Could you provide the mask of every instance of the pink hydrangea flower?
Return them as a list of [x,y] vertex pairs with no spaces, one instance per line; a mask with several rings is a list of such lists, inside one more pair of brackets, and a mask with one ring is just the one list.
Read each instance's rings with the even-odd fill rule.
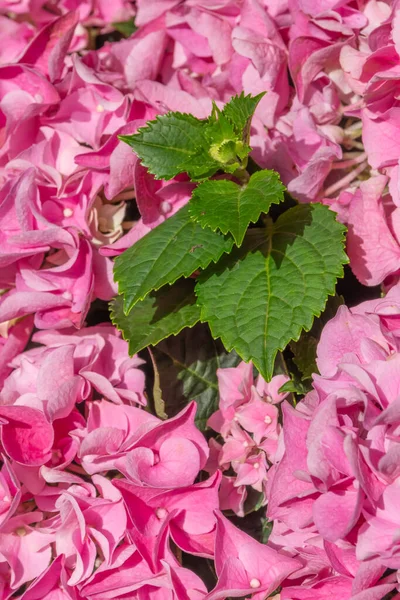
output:
[[[45,528],[42,523],[43,515],[39,512],[26,513],[10,518],[2,527],[0,533],[0,560],[2,585],[4,597],[7,598],[24,584],[41,575],[50,563],[52,557],[51,544],[54,540],[54,534]],[[37,522],[41,525],[36,526]]]
[[[2,456],[0,475],[0,596],[6,600],[99,600],[134,597],[140,600],[198,600],[248,596],[261,600],[281,586],[280,600],[347,598],[354,600],[378,600],[398,589],[399,418],[400,366],[399,225],[399,13],[397,2],[330,0],[224,0],[80,1],[0,0],[0,279],[0,441]],[[116,294],[111,260],[186,204],[194,188],[184,175],[164,183],[154,179],[117,135],[132,133],[160,113],[175,109],[206,119],[215,101],[220,106],[242,90],[247,93],[267,92],[256,110],[250,133],[253,159],[262,167],[277,169],[291,194],[301,202],[324,200],[348,226],[347,248],[354,273],[364,285],[384,284],[387,296],[350,309],[342,307],[321,334],[312,391],[294,407],[279,390],[288,377],[254,380],[252,364],[217,371],[221,402],[207,423],[219,436],[207,441],[194,425],[196,404],[192,402],[174,418],[162,420],[147,412],[142,360],[128,355],[127,344],[110,325],[84,326],[93,300],[107,301]],[[254,494],[274,522],[268,544],[260,544],[237,529],[218,510],[233,511],[243,517]],[[194,572],[179,564],[180,551],[215,561],[218,582],[211,592]],[[93,33],[113,34],[113,23],[133,18],[138,28],[131,37],[93,48]],[[132,220],[127,208],[134,197],[140,218]]]
[[299,562],[266,546],[261,544],[233,526],[221,513],[217,513],[216,556],[215,562],[218,581],[216,586],[206,598],[210,600],[216,600],[231,597],[242,597],[251,594],[252,598],[260,600],[275,590],[284,579],[300,567]]
[[277,406],[287,395],[278,391],[289,379],[283,375],[277,375],[267,384],[260,375],[254,382],[252,364],[239,363],[238,367],[217,370],[220,394],[219,410],[208,419],[209,426],[222,435],[224,442],[222,446],[210,441],[211,458],[206,467],[209,472],[214,472],[218,466],[224,471],[232,468],[237,478],[224,477],[220,498],[224,508],[234,510],[239,515],[243,513],[243,504],[247,495],[246,486],[251,486],[259,492],[264,493],[270,464],[274,462],[277,451],[280,426],[278,420],[279,412]]
[[[308,588],[321,598],[328,597],[335,583],[343,586],[343,594],[358,598],[378,598],[392,590],[396,583],[393,578],[380,579],[386,568],[397,568],[394,532],[396,520],[392,511],[398,491],[398,477],[397,458],[399,449],[397,400],[399,391],[398,365],[399,361],[399,343],[397,321],[391,319],[399,289],[394,286],[387,298],[365,303],[351,310],[341,307],[336,317],[326,325],[318,347],[318,365],[322,375],[314,375],[314,389],[294,408],[284,404],[283,438],[284,452],[281,461],[272,467],[267,489],[269,518],[274,519],[274,531],[270,539],[274,547],[284,547],[303,560],[305,570],[299,583],[288,587],[283,593],[284,598],[305,598]],[[310,579],[310,551],[324,560],[315,564],[315,580]],[[352,564],[343,563],[351,558]]]
[[167,490],[139,486],[123,480],[115,480],[114,484],[121,492],[126,504],[128,513],[133,527],[131,533],[132,539],[142,552],[153,552],[153,559],[159,542],[158,537],[165,525],[169,534],[177,545],[185,552],[210,558],[214,556],[215,526],[215,517],[213,511],[218,508],[218,489],[220,481],[220,476],[218,472],[207,480],[190,486]]

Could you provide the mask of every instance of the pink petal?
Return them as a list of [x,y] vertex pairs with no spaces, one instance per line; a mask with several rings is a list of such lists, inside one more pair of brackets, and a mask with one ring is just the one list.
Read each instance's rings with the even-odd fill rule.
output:
[[47,26],[43,27],[37,35],[28,46],[20,60],[24,64],[32,65],[47,74],[47,71],[51,81],[59,79],[62,73],[64,66],[64,59],[70,45],[78,21],[76,13],[71,12],[51,22]]
[[400,255],[400,248],[391,232],[384,212],[382,200],[380,195],[386,182],[386,177],[378,176],[361,184],[349,206],[348,221],[347,252],[350,259],[352,270],[360,281],[366,285],[376,285],[380,283],[389,275],[397,271],[399,267]]
[[322,495],[315,501],[313,510],[314,520],[318,530],[325,540],[334,542],[345,537],[355,524],[360,514],[363,497],[359,490],[349,489],[342,491],[334,492],[330,491]]
[[1,437],[3,446],[10,457],[22,464],[32,466],[39,466],[46,463],[51,456],[50,452],[53,444],[54,437],[53,428],[46,419],[43,413],[36,409],[25,406],[0,406],[0,416],[6,420],[7,424],[2,426]]
[[192,484],[199,473],[200,467],[200,462],[199,453],[196,447],[190,440],[174,436],[164,441],[160,447],[159,452],[159,462],[154,464],[154,453],[144,448],[133,449],[129,454],[127,458],[128,473],[141,482],[154,487],[170,488],[187,486]]

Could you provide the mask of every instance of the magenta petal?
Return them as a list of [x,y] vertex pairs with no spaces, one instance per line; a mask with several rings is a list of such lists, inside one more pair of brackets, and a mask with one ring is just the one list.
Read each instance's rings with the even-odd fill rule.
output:
[[330,491],[320,496],[314,503],[313,512],[315,523],[321,535],[327,540],[332,542],[345,537],[355,524],[358,518],[360,513],[363,496],[359,490],[349,489],[349,490],[334,492]]
[[50,597],[51,592],[55,593],[61,582],[61,575],[63,568],[62,563],[64,558],[61,554],[50,565],[29,587],[25,592],[21,598],[21,600],[41,600],[44,598]]
[[377,585],[372,588],[364,590],[355,595],[352,595],[352,600],[381,600],[389,595],[396,587],[396,583],[387,583],[385,584]]
[[33,317],[30,316],[16,323],[9,331],[8,336],[3,344],[0,343],[0,388],[2,387],[7,376],[11,373],[12,369],[10,365],[11,361],[21,352],[22,352],[31,335],[33,327]]
[[381,195],[387,180],[384,176],[377,176],[361,184],[350,204],[348,222],[349,226],[347,242],[347,250],[350,260],[352,269],[359,280],[366,285],[378,285],[390,274],[396,272],[399,266],[400,254],[400,248],[391,231],[384,210],[383,201]]
[[351,579],[346,577],[338,576],[333,576],[317,582],[315,585],[305,586],[298,586],[288,587],[281,592],[281,600],[332,600],[338,598],[347,600],[352,598],[351,591]]
[[68,416],[73,409],[77,400],[77,393],[82,382],[81,377],[74,377],[74,368],[73,359],[74,345],[66,345],[51,350],[45,357],[38,374],[37,383],[37,391],[38,397],[42,400],[47,401],[47,413],[51,420]]
[[249,580],[245,570],[239,559],[231,557],[226,561],[218,579],[217,585],[206,598],[206,600],[223,600],[229,597],[243,597],[255,591],[250,586]]
[[129,456],[129,464],[132,465],[132,471],[141,482],[154,487],[162,487],[167,488],[180,487],[191,485],[194,481],[200,469],[200,462],[198,450],[194,444],[188,439],[177,437],[172,437],[163,442],[159,450],[159,461],[154,465],[154,455],[150,450],[143,448],[139,448],[132,450]]
[[71,12],[51,22],[41,30],[35,38],[31,42],[20,59],[22,63],[36,66],[40,71],[48,72],[51,82],[57,79],[61,76],[64,66],[64,60],[72,39],[78,20],[76,14]]
[[283,435],[286,449],[282,460],[274,469],[273,478],[271,482],[268,497],[268,515],[271,519],[275,519],[279,515],[286,514],[291,514],[290,509],[282,506],[286,501],[314,492],[314,488],[311,483],[296,476],[301,472],[307,472],[307,445],[306,443],[307,435],[310,425],[310,420],[303,414],[284,401],[282,405],[284,420]]
[[48,422],[43,413],[36,409],[25,406],[17,406],[4,406],[0,407],[0,416],[6,420],[7,424],[2,426],[1,437],[3,446],[10,457],[22,464],[32,466],[39,466],[44,464],[50,459],[54,436],[53,428],[49,422]]

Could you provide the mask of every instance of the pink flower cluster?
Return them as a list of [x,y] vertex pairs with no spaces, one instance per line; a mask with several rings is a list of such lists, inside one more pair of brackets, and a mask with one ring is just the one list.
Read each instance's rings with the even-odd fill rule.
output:
[[350,310],[343,306],[325,328],[318,346],[318,365],[321,375],[314,375],[313,389],[295,408],[287,403],[283,404],[283,452],[280,461],[270,469],[267,490],[268,503],[267,514],[275,523],[268,543],[276,549],[284,550],[303,563],[303,568],[286,581],[281,593],[281,600],[322,599],[337,596],[362,600],[379,600],[398,586],[400,569],[398,541],[400,490],[400,414],[398,410],[400,383],[400,287],[395,285],[384,299],[368,301]]
[[233,468],[235,475],[223,474],[220,491],[220,507],[224,510],[232,510],[239,516],[244,516],[244,504],[247,497],[248,486],[261,493],[264,498],[268,467],[277,457],[279,432],[281,428],[278,422],[279,414],[277,406],[287,395],[278,391],[289,379],[286,375],[276,375],[268,384],[260,375],[254,383],[252,363],[241,363],[237,368],[218,369],[217,374],[219,385],[219,410],[212,415],[207,424],[223,438],[223,445],[213,438],[210,441],[211,456],[205,469],[212,474],[217,468],[223,472]]
[[16,20],[10,24],[6,18],[2,17],[0,22],[5,34],[14,34],[13,54],[25,47],[26,43],[33,37],[35,29],[45,26],[56,18],[74,11],[78,12],[79,23],[76,34],[81,47],[85,47],[88,41],[88,33],[83,26],[94,26],[106,31],[110,29],[113,23],[126,21],[133,17],[135,13],[133,3],[129,0],[114,0],[110,2],[103,0],[61,0],[56,2],[44,0],[0,0],[0,15],[11,16]]
[[[281,586],[280,600],[380,599],[398,589],[400,474],[400,287],[400,197],[399,154],[400,4],[392,0],[25,0],[0,0],[0,419],[0,597],[27,600],[107,600],[113,598],[147,600],[213,600],[249,596],[263,600]],[[257,108],[251,131],[252,158],[262,167],[277,169],[291,194],[300,201],[324,200],[349,227],[347,247],[354,273],[366,285],[384,284],[389,295],[349,310],[344,306],[324,330],[318,349],[319,376],[314,375],[313,390],[294,408],[279,391],[288,378],[277,375],[270,383],[254,378],[251,364],[218,371],[220,404],[208,424],[220,437],[208,442],[194,425],[196,406],[193,402],[174,418],[163,421],[147,411],[144,374],[139,357],[129,358],[127,344],[110,325],[84,326],[92,301],[111,299],[116,292],[111,259],[186,204],[194,187],[183,175],[168,182],[154,180],[116,135],[132,133],[157,114],[175,110],[206,118],[214,100],[219,106],[244,89],[245,94],[267,92]],[[258,492],[274,525],[268,545],[262,545],[232,525],[220,510],[242,514],[250,488]],[[181,553],[214,560],[217,585],[210,591],[198,575],[182,565]],[[113,33],[115,23],[133,18],[138,29],[130,38],[107,42],[96,50],[93,39]],[[128,203],[135,196],[139,219]]]
[[[0,287],[4,291],[0,300],[0,320],[7,332],[16,320],[34,313],[34,325],[40,329],[82,326],[91,303],[94,299],[109,300],[116,293],[110,256],[123,250],[189,200],[192,187],[182,179],[168,184],[155,182],[139,164],[129,148],[117,140],[117,133],[132,133],[157,113],[156,109],[134,98],[137,39],[131,39],[109,47],[107,51],[71,52],[78,42],[80,12],[68,12],[44,25],[29,41],[23,39],[21,47],[13,47],[17,27],[26,27],[3,16],[5,53],[0,59],[0,147],[0,264],[1,268]],[[126,203],[135,193],[142,218],[129,236],[124,237],[121,245],[117,241],[132,224],[125,217]],[[135,59],[124,73],[118,68],[127,62],[127,56],[113,57],[111,51],[129,52]],[[60,2],[61,13],[65,10]]]
[[[168,183],[155,181],[137,162],[129,147],[117,141],[117,133],[131,133],[158,113],[177,109],[203,118],[210,113],[212,100],[221,105],[234,94],[267,92],[256,110],[251,135],[254,159],[263,167],[276,168],[289,191],[301,201],[325,200],[349,226],[349,253],[354,271],[363,283],[374,285],[383,281],[389,286],[396,281],[400,248],[397,219],[398,198],[397,85],[400,60],[397,51],[397,3],[325,0],[303,1],[221,0],[215,3],[204,0],[137,1],[136,5],[126,1],[41,2],[5,0],[0,3],[0,28],[3,42],[0,54],[0,256],[1,276],[0,323],[33,314],[36,328],[83,326],[91,300],[109,300],[115,292],[110,257],[120,253],[188,201],[193,187],[182,176]],[[87,31],[109,30],[113,22],[134,16],[138,30],[130,37],[91,50]],[[141,218],[135,224],[126,212],[126,202],[135,195]],[[374,177],[360,188],[358,176],[367,174],[371,167]],[[381,134],[393,141],[383,144],[375,143]]]
[[[192,402],[174,418],[162,421],[145,410],[144,379],[140,358],[128,358],[127,345],[110,324],[90,328],[39,331],[31,338],[37,346],[16,356],[9,365],[12,370],[5,378],[0,395],[0,436],[3,465],[0,472],[0,597],[5,600],[16,594],[24,600],[78,599],[101,600],[124,597],[188,600],[205,598],[209,600],[257,592],[255,596],[260,599],[276,589],[282,580],[301,565],[296,559],[260,544],[234,527],[218,510],[221,473],[217,471],[207,479],[197,482],[198,473],[205,467],[209,454],[208,442],[193,424],[197,406]],[[215,559],[218,586],[209,594],[200,578],[182,566],[172,548],[171,541],[184,553]]]
[[[398,137],[400,110],[398,99],[398,92],[400,68],[399,7],[398,2],[374,2],[366,3],[363,11],[368,20],[367,25],[341,49],[340,56],[341,75],[350,101],[343,113],[354,120],[348,131],[349,137],[356,139],[362,134],[362,146],[357,141],[353,145],[360,148],[359,157],[351,163],[353,168],[347,176],[347,182],[353,181],[351,187],[343,188],[338,197],[325,200],[339,213],[340,218],[349,226],[348,251],[352,268],[358,279],[365,285],[375,285],[383,283],[388,288],[398,281],[400,248],[399,211],[400,202],[399,185],[399,141]],[[354,181],[361,172],[365,181]],[[330,189],[338,190],[336,185],[327,190],[329,196]]]
[[[234,93],[267,91],[256,112],[252,127],[253,158],[263,167],[276,169],[290,192],[300,201],[322,200],[333,207],[349,227],[349,253],[352,267],[359,280],[367,286],[384,282],[388,287],[398,280],[400,245],[398,209],[400,205],[399,180],[399,128],[398,83],[400,74],[399,7],[396,1],[277,0],[223,0],[213,3],[198,0],[154,2],[138,0],[136,22],[140,27],[134,42],[145,58],[140,71],[135,73],[135,95],[159,111],[183,109],[203,118],[209,110],[209,101],[226,102]],[[127,40],[125,56],[127,60],[130,44]],[[113,45],[109,52],[115,55],[117,46]]]

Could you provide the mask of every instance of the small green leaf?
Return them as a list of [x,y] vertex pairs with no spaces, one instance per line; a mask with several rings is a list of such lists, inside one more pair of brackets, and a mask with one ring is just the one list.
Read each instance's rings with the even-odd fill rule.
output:
[[217,108],[215,104],[212,113],[208,119],[201,120],[189,114],[173,112],[158,116],[132,135],[120,135],[119,139],[130,145],[150,172],[158,179],[168,180],[180,173],[186,172],[192,180],[201,181],[211,176],[221,169],[232,174],[238,169],[244,168],[250,149],[248,145],[251,120],[254,110],[264,93],[254,97],[241,95],[232,98],[222,111]]
[[343,263],[349,262],[343,249],[345,227],[336,221],[335,214],[322,204],[296,206],[283,214],[276,223],[265,229],[250,229],[242,247],[236,250],[200,275],[196,288],[199,303],[202,307],[201,319],[209,323],[213,336],[221,339],[228,350],[234,348],[245,361],[252,360],[265,379],[269,380],[273,373],[274,360],[278,350],[283,350],[291,339],[297,340],[303,327],[307,330],[312,326],[313,318],[323,310],[328,296],[334,294],[337,277],[343,276]]
[[159,225],[122,254],[115,259],[114,276],[119,285],[119,293],[124,295],[124,311],[126,315],[138,301],[144,299],[152,290],[157,290],[166,284],[171,284],[181,277],[188,277],[195,271],[200,268],[204,269],[210,262],[219,260],[223,253],[230,251],[233,245],[233,239],[203,228],[189,218],[187,205],[177,213]]
[[149,345],[154,345],[171,335],[177,335],[184,327],[193,327],[200,318],[200,309],[196,304],[196,298],[194,292],[194,280],[188,279],[177,282],[172,286],[168,285],[146,296],[144,300],[137,302],[127,317],[123,311],[123,297],[118,296],[110,302],[112,323],[123,333],[123,338],[129,342],[129,354],[133,355]]
[[218,145],[230,140],[235,142],[241,139],[237,133],[232,123],[218,109],[218,117],[217,119],[213,117],[208,120],[207,126],[205,129],[205,136],[210,145],[214,144]]
[[318,340],[307,332],[303,332],[298,341],[294,341],[290,343],[290,348],[294,355],[293,360],[296,366],[300,370],[302,380],[310,379],[314,373],[318,371],[316,364],[316,351],[318,343]]
[[219,395],[217,375],[217,368],[235,367],[241,360],[236,353],[227,354],[220,341],[213,340],[207,326],[202,324],[197,324],[191,329],[185,329],[178,336],[169,338],[161,342],[152,351],[158,370],[163,399],[165,403],[165,410],[170,417],[178,413],[190,400],[195,400],[198,405],[196,417],[196,424],[203,431],[206,427],[206,423],[210,415],[218,409]]
[[198,222],[204,227],[209,226],[214,232],[217,228],[224,233],[231,232],[237,245],[241,245],[249,223],[257,221],[261,213],[268,213],[271,204],[282,202],[284,187],[280,181],[277,173],[267,170],[263,170],[252,175],[247,185],[241,187],[230,180],[211,180],[201,183],[194,191],[189,206],[190,217]]
[[246,144],[248,144],[251,124],[251,119],[260,101],[265,94],[265,91],[255,96],[247,95],[246,97],[243,91],[241,94],[232,98],[224,107],[222,113],[232,124],[237,134],[241,136],[242,141]]
[[116,22],[112,23],[112,27],[117,31],[123,35],[124,37],[128,38],[138,29],[135,24],[135,22],[133,18],[130,19],[126,21]]
[[146,126],[139,129],[136,134],[119,136],[119,139],[130,145],[150,172],[158,179],[169,180],[179,173],[187,172],[192,179],[197,180],[211,176],[220,168],[220,164],[212,159],[208,152],[208,146],[205,134],[207,126],[207,121],[198,119],[189,114],[171,113],[158,116],[155,120],[148,122]]
[[238,169],[244,167],[243,161],[247,161],[247,157],[251,149],[248,145],[244,145],[241,139],[242,131],[238,134],[232,123],[215,107],[218,115],[218,120],[213,116],[209,119],[207,128],[204,130],[209,147],[209,153],[213,159],[221,165],[220,168],[226,172],[233,173]]
[[291,379],[279,388],[279,393],[284,393],[288,392],[293,394],[304,395],[309,391],[301,381],[298,381],[294,379],[293,380]]

